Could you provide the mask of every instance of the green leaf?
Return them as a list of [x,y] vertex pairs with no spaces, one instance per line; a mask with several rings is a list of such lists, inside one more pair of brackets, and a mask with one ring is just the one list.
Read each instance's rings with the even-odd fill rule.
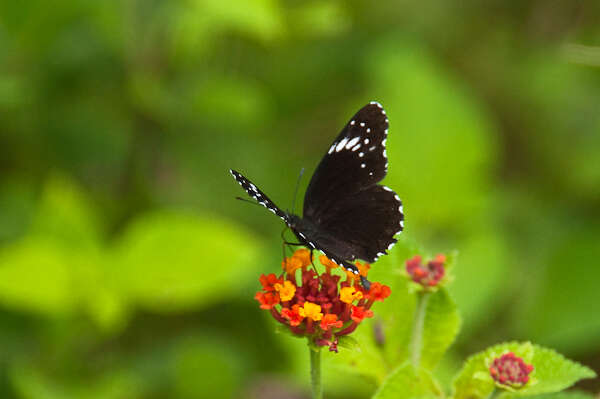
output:
[[173,366],[175,397],[182,398],[197,398],[202,397],[218,399],[236,398],[236,390],[240,385],[244,370],[243,363],[244,358],[237,352],[235,346],[223,338],[200,336],[181,340],[176,346],[174,352]]
[[534,346],[533,357],[531,361],[535,368],[531,376],[537,380],[537,384],[527,385],[516,393],[520,395],[529,395],[558,392],[569,387],[581,379],[596,377],[596,373],[587,367],[566,358],[552,349]]
[[78,246],[96,248],[99,244],[101,227],[91,200],[72,180],[60,175],[54,175],[49,178],[44,187],[41,198],[32,222],[31,231],[34,235],[59,241],[69,247]]
[[515,395],[525,396],[556,392],[566,388],[583,378],[592,378],[596,375],[591,369],[569,360],[552,350],[528,343],[510,342],[491,347],[470,357],[456,377],[453,383],[454,399],[486,398],[495,388],[495,383],[489,374],[489,364],[497,357],[507,352],[513,352],[527,363],[534,366],[530,382],[522,388],[514,392]]
[[439,361],[454,340],[460,328],[461,320],[455,303],[444,288],[442,288],[431,294],[427,303],[426,314],[423,329],[421,357],[421,366],[427,369],[432,370],[436,367]]
[[[559,392],[551,394],[537,395],[532,398],[539,399],[595,399],[595,396],[586,392],[580,391],[562,391],[564,392]],[[505,395],[508,397],[511,395]]]
[[199,217],[195,215],[171,212],[160,212],[146,215],[131,224],[115,249],[112,274],[120,289],[129,299],[145,308],[160,311],[170,311],[207,306],[237,292],[252,279],[258,279],[259,273],[258,266],[261,262],[258,242],[248,233],[239,228],[213,216]]
[[65,315],[71,313],[77,305],[77,298],[74,292],[75,285],[73,280],[71,260],[64,250],[56,246],[54,242],[35,238],[31,238],[1,249],[0,255],[0,302],[3,306],[44,315]]
[[79,398],[96,399],[117,399],[127,397],[145,397],[148,384],[130,368],[118,368],[91,378],[81,378],[70,380],[62,379],[44,369],[28,364],[13,364],[9,372],[12,386],[19,393],[19,397],[31,399],[75,399]]
[[411,364],[405,363],[400,366],[389,375],[372,399],[403,399],[426,398],[438,398],[443,395],[438,385],[429,372],[422,370],[416,372]]
[[409,293],[408,286],[408,281],[402,272],[406,258],[417,251],[413,243],[402,236],[393,249],[390,255],[382,258],[369,272],[369,279],[373,282],[378,281],[391,287],[391,295],[383,302],[376,302],[372,307],[374,318],[363,321],[352,335],[360,344],[361,351],[341,351],[335,358],[341,363],[346,363],[353,370],[377,382],[381,383],[389,373],[408,358],[408,347],[416,302],[415,295]]

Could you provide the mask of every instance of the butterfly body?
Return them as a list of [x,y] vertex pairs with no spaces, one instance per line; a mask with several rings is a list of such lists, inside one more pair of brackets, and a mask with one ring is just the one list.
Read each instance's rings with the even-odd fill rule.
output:
[[351,262],[359,259],[369,262],[374,262],[398,241],[393,237],[403,230],[404,217],[401,199],[390,188],[377,184],[386,175],[388,163],[385,145],[388,131],[388,121],[385,112],[379,103],[371,102],[358,111],[333,142],[314,173],[306,192],[302,217],[283,211],[251,182],[237,171],[231,170],[231,174],[252,198],[281,218],[294,233],[303,246],[323,252],[328,258],[346,269],[358,274],[358,270]]

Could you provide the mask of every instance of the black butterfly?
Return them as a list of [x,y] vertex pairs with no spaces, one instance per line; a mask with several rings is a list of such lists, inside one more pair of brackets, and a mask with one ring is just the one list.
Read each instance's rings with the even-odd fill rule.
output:
[[[230,170],[232,175],[251,197],[284,220],[303,245],[313,250],[319,250],[335,263],[358,275],[358,269],[350,262],[359,259],[369,262],[374,262],[398,241],[393,237],[402,231],[404,219],[402,201],[390,188],[376,184],[386,176],[388,164],[385,147],[388,130],[388,120],[382,106],[376,102],[372,102],[358,111],[334,141],[317,168],[306,191],[302,218],[282,210],[251,182],[235,170]],[[368,285],[368,281],[363,278],[363,285]]]

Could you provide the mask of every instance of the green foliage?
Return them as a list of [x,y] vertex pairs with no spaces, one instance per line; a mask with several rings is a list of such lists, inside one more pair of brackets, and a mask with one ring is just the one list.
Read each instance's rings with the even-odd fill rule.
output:
[[446,290],[442,288],[431,294],[427,302],[426,313],[423,329],[422,345],[420,358],[422,367],[428,370],[433,370],[454,340],[460,328],[460,317],[455,303]]
[[386,379],[373,397],[375,399],[388,399],[397,398],[401,399],[416,398],[439,398],[442,393],[440,389],[430,373],[424,370],[416,371],[411,364],[405,363],[396,368]]
[[516,390],[513,394],[523,396],[557,392],[570,386],[580,379],[593,378],[597,375],[590,369],[575,362],[568,360],[561,355],[552,350],[527,343],[510,342],[491,347],[469,358],[455,379],[453,385],[453,399],[474,398],[486,398],[495,388],[495,384],[489,373],[489,366],[494,358],[498,357],[507,352],[513,352],[516,356],[520,357],[528,364],[532,364],[534,368],[531,381],[521,389]]
[[550,394],[539,395],[533,396],[537,399],[592,399],[595,397],[586,392],[574,390],[569,390],[571,391],[566,391]]
[[[379,95],[389,114],[395,116],[391,120],[389,141],[392,160],[388,182],[393,187],[402,187],[406,213],[409,217],[406,227],[427,234],[420,229],[431,225],[456,229],[462,233],[480,220],[487,206],[488,196],[486,188],[487,176],[494,163],[493,128],[488,118],[452,76],[439,70],[436,60],[421,43],[412,44],[408,41],[392,39],[380,43],[372,52],[369,58],[368,70],[373,71],[373,89]],[[415,179],[411,173],[419,169],[421,178]],[[436,233],[427,228],[428,234]],[[436,195],[443,192],[443,197]],[[407,148],[411,151],[400,151]]]
[[111,266],[111,276],[117,282],[119,289],[129,300],[146,308],[158,311],[169,311],[208,306],[236,292],[249,280],[256,276],[257,242],[249,235],[244,233],[234,226],[210,217],[201,218],[190,215],[174,213],[158,213],[148,215],[132,224],[120,240],[114,251],[114,262]]

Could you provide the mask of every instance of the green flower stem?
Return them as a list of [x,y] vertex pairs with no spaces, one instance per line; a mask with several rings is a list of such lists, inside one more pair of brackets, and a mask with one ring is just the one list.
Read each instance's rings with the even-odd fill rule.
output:
[[430,292],[420,291],[417,296],[417,303],[410,345],[412,363],[415,369],[419,368],[421,353],[423,328],[426,312],[427,304],[430,294]]
[[311,371],[312,399],[322,399],[323,395],[321,377],[321,352],[320,348],[316,349],[309,346],[310,357]]

